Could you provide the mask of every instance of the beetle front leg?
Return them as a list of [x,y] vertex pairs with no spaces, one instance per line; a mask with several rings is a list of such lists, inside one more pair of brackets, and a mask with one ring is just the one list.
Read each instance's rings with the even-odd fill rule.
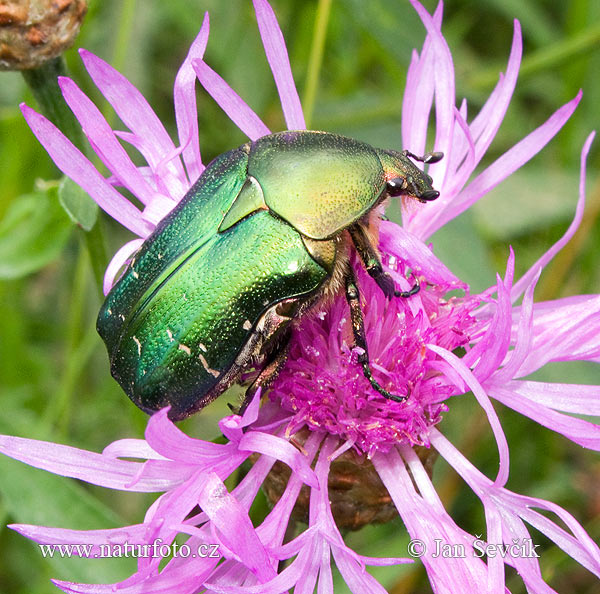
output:
[[355,278],[351,270],[346,277],[346,296],[350,309],[353,334],[355,343],[363,352],[358,358],[358,362],[362,365],[364,375],[374,389],[379,393],[388,399],[398,402],[404,402],[408,396],[400,396],[392,394],[380,386],[373,376],[369,364],[369,358],[364,327],[364,321],[360,304],[360,296]]
[[383,271],[382,265],[376,250],[372,244],[363,228],[359,223],[349,228],[350,234],[356,249],[363,262],[368,273],[375,281],[387,298],[398,297],[408,298],[418,293],[420,289],[420,285],[417,281],[409,291],[399,291],[395,289],[395,285],[391,276],[387,273]]

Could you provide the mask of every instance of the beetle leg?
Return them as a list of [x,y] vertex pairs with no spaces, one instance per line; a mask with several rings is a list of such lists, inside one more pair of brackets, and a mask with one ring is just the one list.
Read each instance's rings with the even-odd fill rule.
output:
[[364,352],[358,357],[358,362],[362,365],[364,375],[374,389],[379,393],[388,399],[398,402],[404,402],[408,397],[392,394],[380,386],[373,376],[369,364],[369,359],[364,327],[364,321],[360,304],[360,297],[358,289],[353,273],[349,271],[346,281],[346,296],[350,309],[353,334],[355,343]]
[[265,367],[261,370],[258,376],[247,389],[245,393],[244,399],[237,413],[239,416],[243,415],[249,405],[252,401],[258,389],[261,388],[266,389],[272,384],[283,367],[287,359],[288,349],[287,341],[283,346],[281,344]]
[[360,224],[356,224],[348,229],[357,251],[363,262],[368,273],[375,281],[387,298],[398,297],[408,298],[418,293],[421,287],[417,281],[409,291],[399,291],[395,289],[395,285],[391,276],[384,271],[377,252],[367,236],[363,228]]

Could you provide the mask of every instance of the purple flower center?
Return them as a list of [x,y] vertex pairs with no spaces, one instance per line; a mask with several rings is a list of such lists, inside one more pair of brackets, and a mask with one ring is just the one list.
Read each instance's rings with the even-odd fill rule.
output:
[[[409,396],[402,404],[389,400],[374,390],[365,376],[358,360],[361,350],[353,346],[349,307],[343,294],[335,298],[332,303],[317,306],[293,331],[287,363],[275,382],[269,397],[286,410],[294,413],[287,433],[294,433],[305,424],[312,430],[324,430],[352,443],[356,450],[371,455],[379,450],[386,452],[396,444],[429,445],[429,428],[438,423],[447,407],[445,401],[458,391],[439,370],[439,357],[425,346],[431,343],[451,351],[467,344],[476,323],[470,312],[481,302],[471,297],[447,296],[456,286],[427,285],[424,278],[418,295],[408,299],[398,298],[388,300],[359,264],[354,264],[359,284],[371,370],[378,383],[392,394]],[[394,256],[384,254],[384,259],[392,273],[405,274],[405,265]]]

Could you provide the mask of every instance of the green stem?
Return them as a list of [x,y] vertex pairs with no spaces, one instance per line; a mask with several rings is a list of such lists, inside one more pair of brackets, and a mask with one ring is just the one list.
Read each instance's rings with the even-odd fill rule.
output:
[[81,349],[81,322],[85,301],[85,288],[87,277],[88,262],[85,251],[80,248],[74,273],[68,318],[66,328],[66,345],[63,369],[58,388],[48,403],[42,420],[43,428],[47,434],[51,434],[52,427],[59,422],[63,430],[67,426],[69,417],[68,410],[75,384],[82,354],[85,349]]
[[104,300],[103,287],[103,282],[104,274],[107,264],[107,257],[102,226],[102,220],[100,216],[89,232],[83,232],[91,264],[96,285],[101,300]]
[[307,72],[303,104],[303,108],[306,125],[310,130],[310,123],[312,119],[318,86],[319,76],[322,64],[326,35],[332,0],[319,0],[315,21],[308,68]]
[[64,100],[57,81],[59,76],[66,76],[67,72],[63,56],[46,61],[40,68],[22,71],[23,77],[30,88],[43,114],[59,128],[80,150],[84,150],[84,138],[81,128],[76,119]]
[[[588,28],[576,36],[535,52],[523,60],[520,69],[520,78],[539,72],[552,69],[567,61],[596,47],[600,41],[600,24]],[[494,86],[498,79],[498,68],[486,69],[486,70],[474,75],[470,81],[471,85],[478,89],[487,89]]]

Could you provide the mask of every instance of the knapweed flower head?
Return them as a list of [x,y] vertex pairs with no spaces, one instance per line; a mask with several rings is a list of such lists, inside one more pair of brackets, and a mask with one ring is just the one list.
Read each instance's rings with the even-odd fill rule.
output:
[[[220,421],[224,445],[186,436],[168,420],[166,409],[150,417],[144,440],[124,440],[110,444],[102,454],[14,437],[1,437],[0,451],[38,467],[114,489],[161,493],[140,524],[112,530],[82,531],[19,525],[12,528],[43,544],[87,543],[92,557],[106,545],[172,543],[177,535],[187,535],[188,553],[163,561],[161,554],[139,558],[136,572],[122,583],[97,585],[55,581],[65,592],[205,592],[236,593],[333,592],[332,560],[353,593],[385,592],[364,566],[414,562],[400,550],[398,558],[366,558],[348,548],[339,530],[345,519],[331,507],[338,461],[360,465],[387,495],[386,505],[395,507],[411,538],[423,548],[407,552],[422,559],[434,592],[505,592],[505,565],[515,568],[529,592],[553,592],[542,578],[538,557],[523,550],[533,526],[593,574],[600,576],[600,550],[572,516],[554,503],[508,491],[509,449],[492,398],[586,448],[600,450],[600,427],[576,415],[600,415],[600,386],[549,383],[522,379],[551,361],[600,360],[600,295],[584,295],[535,304],[534,287],[545,265],[572,236],[583,214],[585,161],[592,139],[590,135],[582,150],[580,196],[574,220],[565,234],[518,280],[514,281],[514,254],[510,250],[505,270],[488,290],[476,295],[437,258],[428,240],[432,233],[468,208],[537,153],[567,121],[579,101],[580,94],[485,169],[475,174],[502,121],[516,84],[522,48],[518,21],[506,70],[480,112],[470,119],[465,101],[456,106],[452,57],[441,32],[442,4],[432,16],[415,0],[411,0],[428,32],[423,48],[412,56],[402,110],[402,147],[421,155],[427,150],[428,127],[435,116],[434,150],[444,152],[444,159],[428,167],[440,199],[425,207],[405,202],[402,226],[382,220],[378,245],[387,271],[404,291],[416,277],[422,290],[410,299],[387,300],[356,261],[371,367],[379,384],[392,392],[408,396],[404,402],[390,402],[372,388],[364,375],[348,333],[349,311],[343,296],[314,311],[294,327],[287,363],[260,407],[258,394],[242,417],[233,415]],[[173,141],[141,94],[120,74],[90,52],[80,52],[88,72],[129,130],[113,132],[96,108],[71,79],[61,79],[60,88],[98,156],[113,174],[107,179],[47,120],[25,105],[22,110],[30,126],[58,166],[88,192],[104,210],[138,236],[119,250],[105,273],[105,290],[162,218],[177,204],[203,170],[196,113],[195,83],[199,81],[251,141],[271,133],[262,121],[203,59],[208,36],[208,15],[175,80],[174,100],[179,142]],[[487,528],[479,543],[505,547],[505,555],[433,556],[436,540],[473,550],[475,537],[459,527],[445,509],[428,474],[426,451],[437,451],[481,499]],[[471,464],[443,434],[443,418],[454,398],[472,393],[487,416],[498,447],[499,471],[490,479]],[[290,131],[306,127],[281,32],[267,0],[253,0],[260,33]],[[272,510],[260,525],[253,525],[248,512],[262,484],[274,493]],[[254,465],[231,492],[223,482],[249,457]],[[307,520],[306,529],[286,542],[288,522],[299,514]],[[147,166],[136,167],[120,142],[131,144],[145,158]],[[140,209],[125,198],[118,188],[129,190],[144,206]],[[270,488],[282,474],[286,476],[279,489]]]

